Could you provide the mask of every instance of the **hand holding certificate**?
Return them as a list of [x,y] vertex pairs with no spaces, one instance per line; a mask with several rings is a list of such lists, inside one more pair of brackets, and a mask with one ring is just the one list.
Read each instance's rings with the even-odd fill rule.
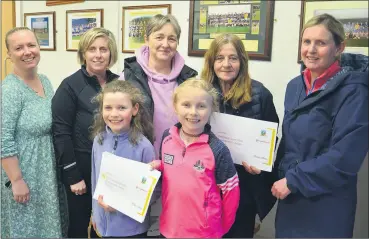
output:
[[258,120],[221,113],[212,113],[211,122],[212,132],[227,145],[231,153],[234,163],[242,165],[242,161],[244,161],[249,165],[254,166],[261,170],[271,172],[273,165],[276,136],[278,125],[277,123]]
[[103,202],[113,208],[140,222],[144,221],[152,194],[161,174],[159,171],[150,169],[150,165],[132,160],[126,159],[104,151],[101,163],[99,176],[96,188],[93,197],[94,199],[98,200],[100,195],[103,196]]
[[103,208],[105,211],[110,212],[114,212],[115,210],[115,209],[104,203],[103,198],[102,194],[101,196],[100,194],[98,197],[98,202],[99,206]]

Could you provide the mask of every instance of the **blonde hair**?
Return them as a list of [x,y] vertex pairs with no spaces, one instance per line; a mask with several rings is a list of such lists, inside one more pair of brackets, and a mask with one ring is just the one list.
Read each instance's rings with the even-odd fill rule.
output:
[[145,35],[147,39],[148,39],[151,34],[161,29],[165,24],[170,23],[173,27],[177,37],[178,42],[179,41],[181,33],[181,29],[176,18],[173,15],[169,14],[165,15],[165,16],[161,14],[157,14],[151,18],[150,19],[147,24],[146,29]]
[[17,27],[13,28],[6,33],[5,40],[6,47],[9,52],[9,37],[14,33],[19,31],[23,31],[26,30],[32,32],[34,35],[37,43],[39,46],[39,41],[37,36],[36,35],[32,30],[27,27]]
[[82,35],[80,40],[79,43],[77,54],[78,58],[78,62],[82,65],[86,63],[84,55],[88,49],[95,40],[100,37],[104,37],[109,40],[108,41],[108,46],[110,53],[109,68],[113,66],[117,61],[118,53],[115,38],[112,32],[104,28],[92,28],[87,31]]
[[98,111],[95,115],[94,120],[92,127],[92,138],[99,137],[98,141],[101,145],[104,139],[102,134],[106,129],[106,124],[103,118],[103,105],[104,95],[108,93],[114,93],[118,92],[123,93],[129,95],[133,106],[138,104],[139,108],[137,113],[134,117],[133,115],[130,123],[129,140],[135,146],[139,141],[142,133],[152,144],[154,141],[153,130],[153,126],[151,122],[151,118],[148,113],[144,106],[144,97],[138,88],[134,87],[130,82],[118,80],[116,79],[109,83],[104,86],[102,90],[97,96],[93,98],[93,102],[97,102],[99,106]]
[[237,109],[243,104],[251,101],[252,97],[251,92],[251,79],[249,74],[248,65],[249,58],[244,46],[241,40],[238,36],[231,34],[223,34],[216,37],[212,42],[209,48],[205,54],[204,65],[201,75],[201,78],[208,82],[212,84],[217,83],[220,87],[223,83],[217,76],[214,70],[214,66],[215,60],[222,47],[227,44],[231,44],[235,49],[237,53],[240,63],[240,67],[239,72],[230,89],[224,97],[224,101],[230,101],[232,107]]
[[315,16],[305,23],[301,32],[301,39],[303,36],[303,34],[306,29],[317,25],[323,25],[332,35],[336,46],[338,46],[345,41],[345,34],[344,29],[342,23],[332,16],[328,14],[322,14],[320,15]]
[[193,77],[188,79],[181,84],[177,87],[175,89],[172,97],[173,99],[173,105],[175,106],[178,101],[178,94],[186,90],[191,90],[188,88],[196,88],[201,89],[208,93],[212,98],[212,112],[218,112],[219,110],[219,104],[218,100],[219,96],[218,92],[210,83],[205,81],[206,80],[198,79],[197,79]]

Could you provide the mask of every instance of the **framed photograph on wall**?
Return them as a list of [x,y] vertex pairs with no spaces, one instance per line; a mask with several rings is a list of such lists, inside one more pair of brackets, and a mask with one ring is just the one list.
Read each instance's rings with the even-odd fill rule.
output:
[[32,30],[35,34],[39,40],[40,50],[51,51],[56,51],[56,44],[55,15],[55,11],[53,12],[48,12],[28,13],[24,13],[24,25]]
[[70,10],[66,11],[66,51],[77,51],[80,38],[86,31],[92,28],[97,27],[103,27],[103,13],[104,13],[103,9],[91,9],[87,10]]
[[244,44],[249,56],[251,60],[260,60],[271,61],[272,40],[274,16],[274,1],[248,0],[202,0],[198,1],[190,0],[189,32],[188,53],[189,56],[203,56],[213,40],[218,35],[224,33],[231,33],[239,36]]
[[365,1],[328,1],[308,0],[302,2],[301,11],[299,41],[298,58],[298,62],[301,62],[301,31],[305,23],[314,16],[326,13],[333,16],[343,24],[345,32],[345,39],[346,45],[345,52],[357,53],[365,55],[368,55],[368,3]]
[[158,14],[165,15],[171,13],[171,4],[165,4],[161,5],[150,5],[136,6],[122,7],[122,53],[134,53],[135,50],[139,48],[145,43],[144,38],[147,23],[150,18]]
[[46,0],[46,6],[65,5],[63,4],[78,3],[83,2],[86,0]]

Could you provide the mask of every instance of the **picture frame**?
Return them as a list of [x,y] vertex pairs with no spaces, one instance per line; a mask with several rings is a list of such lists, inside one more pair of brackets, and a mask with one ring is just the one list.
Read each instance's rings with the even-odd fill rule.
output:
[[147,23],[150,18],[158,14],[166,15],[171,13],[171,4],[163,4],[159,5],[152,5],[132,6],[122,7],[122,53],[134,53],[134,51],[144,45],[145,41],[144,36],[145,36],[146,26]]
[[197,56],[202,57],[209,48],[211,43],[216,36],[226,32],[234,34],[240,37],[251,60],[257,60],[270,61],[272,45],[274,16],[274,1],[252,0],[195,0],[190,0],[189,28],[188,51],[188,56]]
[[84,0],[46,0],[46,6],[64,5],[67,4],[76,3],[80,3],[86,1]]
[[33,31],[37,37],[39,42],[40,50],[47,51],[56,51],[56,30],[55,11],[51,12],[46,12],[28,13],[24,13],[24,26],[27,27]]
[[332,15],[344,25],[345,35],[346,35],[345,40],[346,46],[344,52],[357,53],[365,55],[368,55],[368,3],[365,1],[330,1],[308,0],[304,0],[301,4],[300,26],[298,52],[298,63],[301,63],[301,32],[305,23],[314,16],[325,13]]
[[66,51],[77,51],[79,42],[81,35],[91,28],[98,27],[103,27],[103,23],[104,11],[103,9],[89,9],[85,10],[70,10],[66,11]]

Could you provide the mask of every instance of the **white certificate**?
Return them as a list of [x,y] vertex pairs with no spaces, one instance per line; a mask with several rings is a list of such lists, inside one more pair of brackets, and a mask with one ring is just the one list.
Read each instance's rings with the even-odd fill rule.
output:
[[94,199],[98,200],[99,195],[102,195],[104,202],[108,205],[141,223],[144,221],[153,191],[160,177],[161,173],[156,170],[150,170],[150,166],[144,163],[120,157],[104,151],[102,159],[99,176],[96,188],[93,197]]
[[211,119],[212,132],[227,145],[231,153],[234,163],[242,165],[242,161],[243,161],[261,170],[271,172],[273,167],[275,146],[278,124],[273,122],[264,121],[226,114],[220,113],[214,113]]

